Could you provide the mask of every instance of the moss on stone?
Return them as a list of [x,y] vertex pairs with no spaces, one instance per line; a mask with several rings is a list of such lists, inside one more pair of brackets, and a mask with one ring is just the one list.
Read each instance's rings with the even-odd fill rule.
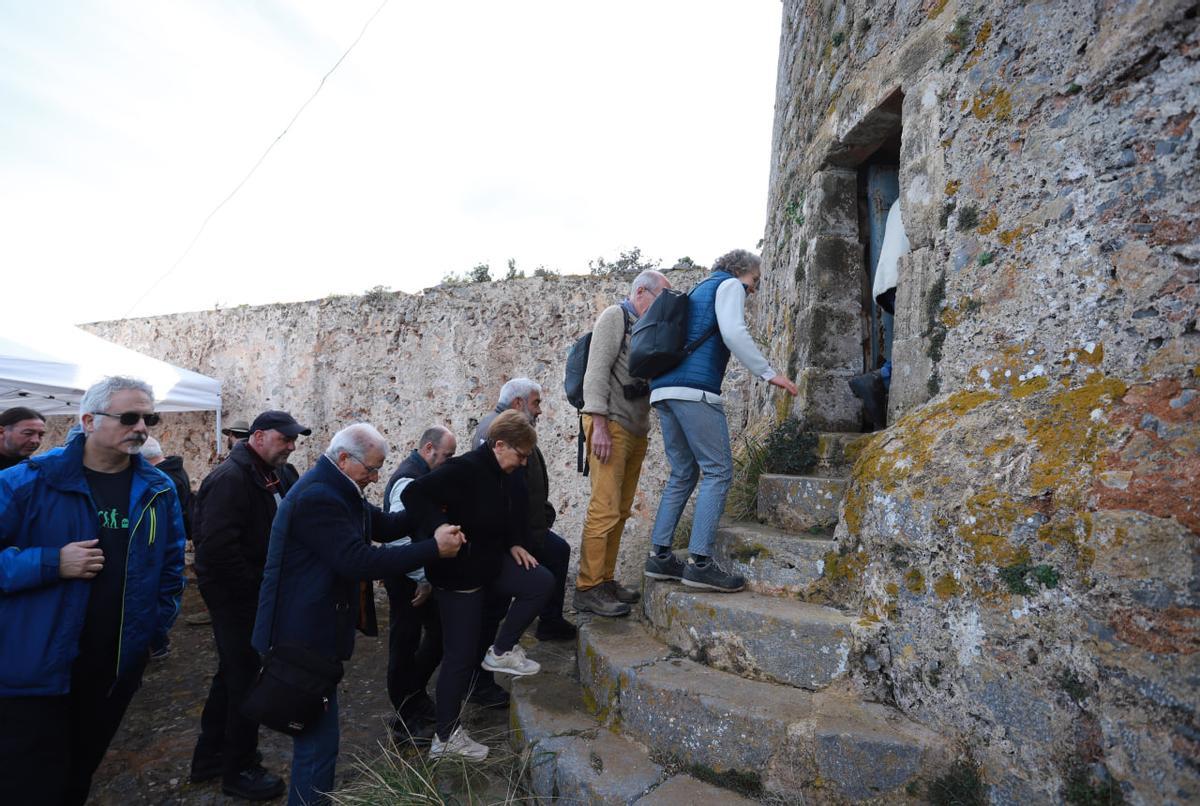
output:
[[729,553],[732,558],[741,562],[748,562],[758,557],[771,557],[771,552],[766,547],[758,543],[751,544],[739,544]]
[[692,764],[687,767],[689,774],[707,783],[730,790],[749,797],[760,797],[763,792],[763,786],[761,778],[757,771],[746,771],[733,769],[723,770],[717,770],[709,766],[701,764]]
[[981,235],[987,235],[996,230],[999,222],[999,216],[994,210],[988,212],[980,221],[976,229],[977,233]]
[[1006,121],[1011,117],[1012,109],[1012,101],[1010,92],[1004,88],[994,87],[988,90],[982,90],[973,98],[971,106],[971,114],[979,120],[984,121],[991,117],[997,121]]
[[934,585],[934,590],[937,596],[944,601],[959,595],[962,591],[961,585],[958,582],[951,574],[945,574],[937,579]]
[[904,577],[906,589],[913,593],[920,594],[925,592],[925,582],[924,577],[920,570],[914,568],[909,570]]
[[929,802],[935,806],[982,806],[987,803],[987,788],[982,779],[978,765],[969,759],[955,761],[945,774],[930,782],[927,791]]

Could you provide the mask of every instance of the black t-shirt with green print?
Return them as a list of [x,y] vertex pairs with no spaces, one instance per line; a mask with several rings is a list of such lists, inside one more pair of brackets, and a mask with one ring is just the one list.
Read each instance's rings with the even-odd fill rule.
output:
[[130,520],[130,498],[133,470],[132,465],[117,473],[104,473],[84,468],[84,474],[97,510],[99,546],[104,556],[103,570],[89,582],[91,587],[80,645],[80,656],[76,663],[105,676],[106,681],[115,676],[123,605],[123,592],[128,552]]

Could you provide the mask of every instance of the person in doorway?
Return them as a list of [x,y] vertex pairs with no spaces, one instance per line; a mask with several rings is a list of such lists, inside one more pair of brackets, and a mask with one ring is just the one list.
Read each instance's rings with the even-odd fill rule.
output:
[[[761,258],[745,250],[734,250],[716,260],[711,273],[688,297],[688,330],[685,341],[689,344],[711,332],[678,366],[651,381],[650,403],[658,413],[666,453],[671,469],[657,512],[651,537],[652,547],[643,572],[649,579],[682,581],[685,585],[711,591],[734,592],[744,588],[744,578],[721,569],[711,555],[717,528],[734,471],[728,428],[720,392],[729,358],[732,353],[753,375],[795,396],[798,390],[792,381],[776,373],[754,343],[745,323],[744,308],[749,295],[756,292],[761,279]],[[684,506],[700,480],[686,564],[677,559],[670,548]]]

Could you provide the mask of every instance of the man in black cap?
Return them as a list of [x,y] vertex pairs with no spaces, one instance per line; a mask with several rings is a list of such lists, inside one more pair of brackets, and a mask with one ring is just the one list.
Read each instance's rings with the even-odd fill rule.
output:
[[191,779],[193,783],[221,777],[224,793],[254,801],[279,797],[285,789],[282,779],[262,768],[257,751],[258,725],[242,716],[240,708],[261,664],[251,641],[272,523],[279,501],[298,478],[298,471],[286,461],[296,447],[296,437],[312,433],[286,412],[273,410],[261,413],[250,426],[248,438],[236,442],[229,455],[203,482],[197,494],[194,516],[195,566],[200,592],[210,612],[219,662],[201,718],[201,733],[192,756]]

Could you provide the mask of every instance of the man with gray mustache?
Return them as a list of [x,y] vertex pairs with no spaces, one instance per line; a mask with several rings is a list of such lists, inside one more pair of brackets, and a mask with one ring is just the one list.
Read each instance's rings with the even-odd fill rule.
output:
[[80,402],[80,431],[61,446],[0,473],[0,656],[0,788],[9,803],[84,804],[93,777],[141,681],[152,639],[164,639],[178,612],[183,584],[184,526],[175,486],[139,454],[150,428],[158,423],[151,386],[135,378],[109,377],[87,389]]

